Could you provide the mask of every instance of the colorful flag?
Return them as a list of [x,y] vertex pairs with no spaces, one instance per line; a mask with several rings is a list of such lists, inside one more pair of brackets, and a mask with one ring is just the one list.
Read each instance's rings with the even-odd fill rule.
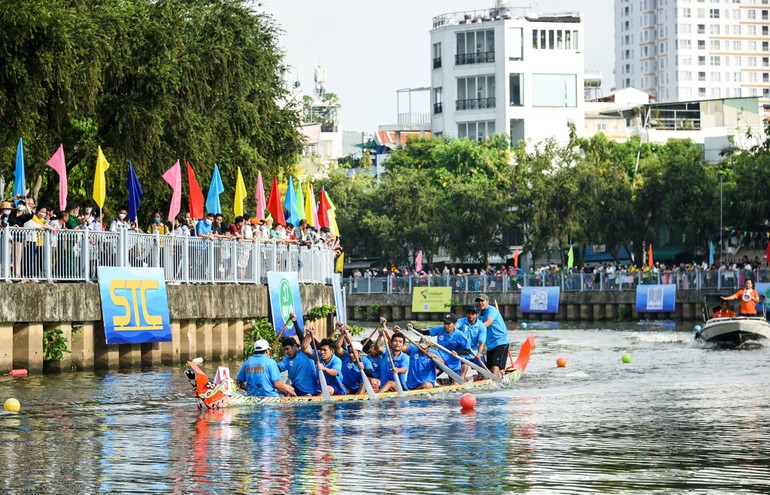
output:
[[305,217],[307,221],[309,226],[318,228],[318,219],[316,205],[315,201],[313,188],[312,184],[308,184],[308,188],[306,192],[305,199],[305,204],[304,208],[305,212]]
[[330,232],[339,238],[340,234],[336,220],[336,208],[330,197],[324,191],[324,194],[329,205],[329,209],[327,213],[329,221]]
[[177,160],[174,165],[163,174],[162,177],[172,188],[173,192],[169,208],[168,219],[173,225],[173,220],[179,213],[181,209],[182,187],[181,168],[179,159]]
[[285,226],[286,222],[280,197],[280,193],[278,186],[277,177],[274,175],[270,193],[267,204],[267,208],[270,212],[273,218],[273,221]]
[[24,157],[23,142],[21,137],[17,145],[16,162],[16,166],[14,176],[14,196],[26,196],[25,178]]
[[186,161],[187,168],[189,191],[190,189],[189,206],[190,214],[191,218],[198,220],[204,218],[204,200],[202,192],[190,163]]
[[329,228],[329,221],[328,212],[330,208],[325,192],[324,187],[322,187],[319,195],[318,218],[318,228],[325,227]]
[[234,205],[234,212],[235,216],[243,216],[243,203],[246,197],[247,193],[244,181],[242,175],[240,167],[237,167],[237,177],[235,190]]
[[98,151],[94,182],[93,198],[100,208],[103,208],[106,195],[106,181],[105,172],[109,169],[110,165],[107,161],[99,145]]
[[709,241],[709,264],[712,265],[714,264],[715,250],[714,244],[713,241]]
[[415,271],[419,273],[423,270],[423,252],[421,249],[416,256],[415,259]]
[[337,259],[335,269],[336,272],[343,273],[344,267],[344,253],[345,252],[341,253]]
[[138,218],[137,212],[140,205],[140,200],[143,195],[143,191],[136,175],[133,163],[129,160],[129,172],[127,184],[128,194],[128,200],[129,220],[136,222]]
[[263,181],[261,171],[258,173],[258,177],[256,189],[256,214],[258,220],[265,220],[265,214],[264,214],[266,207],[265,195]]
[[518,268],[519,264],[519,252],[518,248],[516,248],[513,256],[514,268]]
[[300,220],[297,208],[296,192],[293,183],[293,178],[289,176],[287,191],[283,204],[289,215],[285,220],[295,226],[297,226]]
[[649,246],[648,261],[648,265],[649,267],[653,267],[654,262],[653,259],[653,246],[651,242]]
[[224,192],[224,188],[219,170],[217,164],[215,164],[214,170],[206,202],[206,209],[208,213],[217,214],[222,213],[221,205],[219,195]]
[[298,181],[296,191],[296,206],[300,221],[303,219],[307,220],[305,213],[304,207],[305,203],[303,191],[301,181],[299,178]]
[[47,165],[54,169],[59,174],[59,203],[61,211],[65,211],[67,202],[68,191],[67,178],[67,173],[63,145],[61,145],[47,163]]
[[568,254],[567,268],[570,269],[574,266],[574,257],[573,248],[571,244],[570,247]]
[[770,242],[768,242],[768,244],[766,248],[766,262],[769,263],[770,263]]

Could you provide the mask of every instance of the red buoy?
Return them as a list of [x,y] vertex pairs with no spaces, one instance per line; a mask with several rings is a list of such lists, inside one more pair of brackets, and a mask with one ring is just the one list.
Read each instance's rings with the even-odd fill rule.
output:
[[460,400],[460,404],[463,409],[473,409],[476,403],[476,399],[474,395],[470,393],[466,393],[461,396]]
[[8,373],[12,376],[17,377],[24,377],[28,376],[28,370],[24,369],[13,369]]
[[557,367],[562,368],[566,367],[567,363],[567,362],[566,358],[562,357],[559,357],[556,361]]

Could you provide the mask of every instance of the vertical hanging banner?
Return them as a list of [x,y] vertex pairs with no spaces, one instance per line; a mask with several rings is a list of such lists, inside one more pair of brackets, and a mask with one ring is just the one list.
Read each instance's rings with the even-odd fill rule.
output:
[[530,286],[524,286],[522,290],[520,302],[520,309],[522,313],[540,313],[557,314],[559,310],[560,288],[551,286],[546,287]]
[[636,312],[672,312],[675,310],[676,292],[676,285],[672,284],[666,284],[664,285],[641,285],[637,286],[636,295]]
[[296,272],[280,272],[268,271],[267,275],[271,314],[275,331],[279,333],[288,320],[289,324],[283,334],[285,336],[293,336],[297,334],[293,324],[290,320],[290,313],[294,312],[296,316],[296,322],[300,329],[304,329],[303,312],[297,274]]
[[342,282],[342,276],[339,272],[332,275],[332,282],[335,300],[336,312],[336,320],[344,324],[347,322],[346,315],[346,302]]
[[98,279],[105,332],[107,344],[130,344],[172,341],[167,294],[165,284],[164,272],[162,268],[127,268],[99,266],[98,271]]

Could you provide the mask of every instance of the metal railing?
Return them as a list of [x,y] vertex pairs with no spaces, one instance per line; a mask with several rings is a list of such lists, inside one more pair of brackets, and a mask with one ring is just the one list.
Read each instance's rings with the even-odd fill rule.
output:
[[6,227],[0,230],[0,277],[7,282],[28,280],[54,282],[96,281],[99,266],[128,267],[162,267],[167,282],[182,283],[232,283],[265,284],[268,271],[297,271],[299,282],[330,284],[334,268],[334,252],[326,246],[317,245],[306,247],[284,243],[222,239],[213,240],[197,237],[138,233],[128,231],[112,232],[77,230],[61,230],[57,232],[46,230]]
[[495,51],[489,51],[487,52],[463,53],[459,53],[455,55],[455,65],[463,65],[483,63],[490,63],[495,62]]
[[468,99],[462,100],[456,100],[456,110],[460,111],[463,110],[490,109],[494,109],[496,106],[496,101],[495,97],[491,97],[487,98]]
[[525,273],[520,275],[412,276],[404,277],[391,275],[386,277],[361,278],[349,277],[344,280],[345,289],[349,294],[412,293],[413,288],[423,286],[452,287],[454,293],[471,293],[475,292],[494,293],[518,292],[525,286],[559,286],[563,292],[616,291],[635,290],[638,285],[650,285],[675,284],[679,290],[735,290],[742,287],[747,277],[758,283],[770,281],[770,270],[696,270],[690,271],[643,272],[617,272],[613,274],[599,273],[573,273],[569,272],[551,273]]

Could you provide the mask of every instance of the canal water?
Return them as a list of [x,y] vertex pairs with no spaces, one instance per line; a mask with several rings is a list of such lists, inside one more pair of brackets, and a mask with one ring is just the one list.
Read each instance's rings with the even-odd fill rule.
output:
[[[770,347],[758,346],[734,350],[707,348],[693,342],[691,327],[627,324],[604,328],[545,323],[511,331],[512,340],[520,345],[526,334],[534,334],[538,346],[523,379],[511,388],[478,392],[475,412],[461,413],[458,396],[372,403],[253,408],[199,413],[181,369],[105,374],[81,373],[25,378],[0,377],[0,398],[17,397],[23,406],[20,414],[0,414],[0,490],[4,493],[371,493],[654,493],[770,493],[770,416],[768,374]],[[556,368],[557,357],[567,358],[567,368]],[[632,355],[631,364],[620,361],[624,352]]]

